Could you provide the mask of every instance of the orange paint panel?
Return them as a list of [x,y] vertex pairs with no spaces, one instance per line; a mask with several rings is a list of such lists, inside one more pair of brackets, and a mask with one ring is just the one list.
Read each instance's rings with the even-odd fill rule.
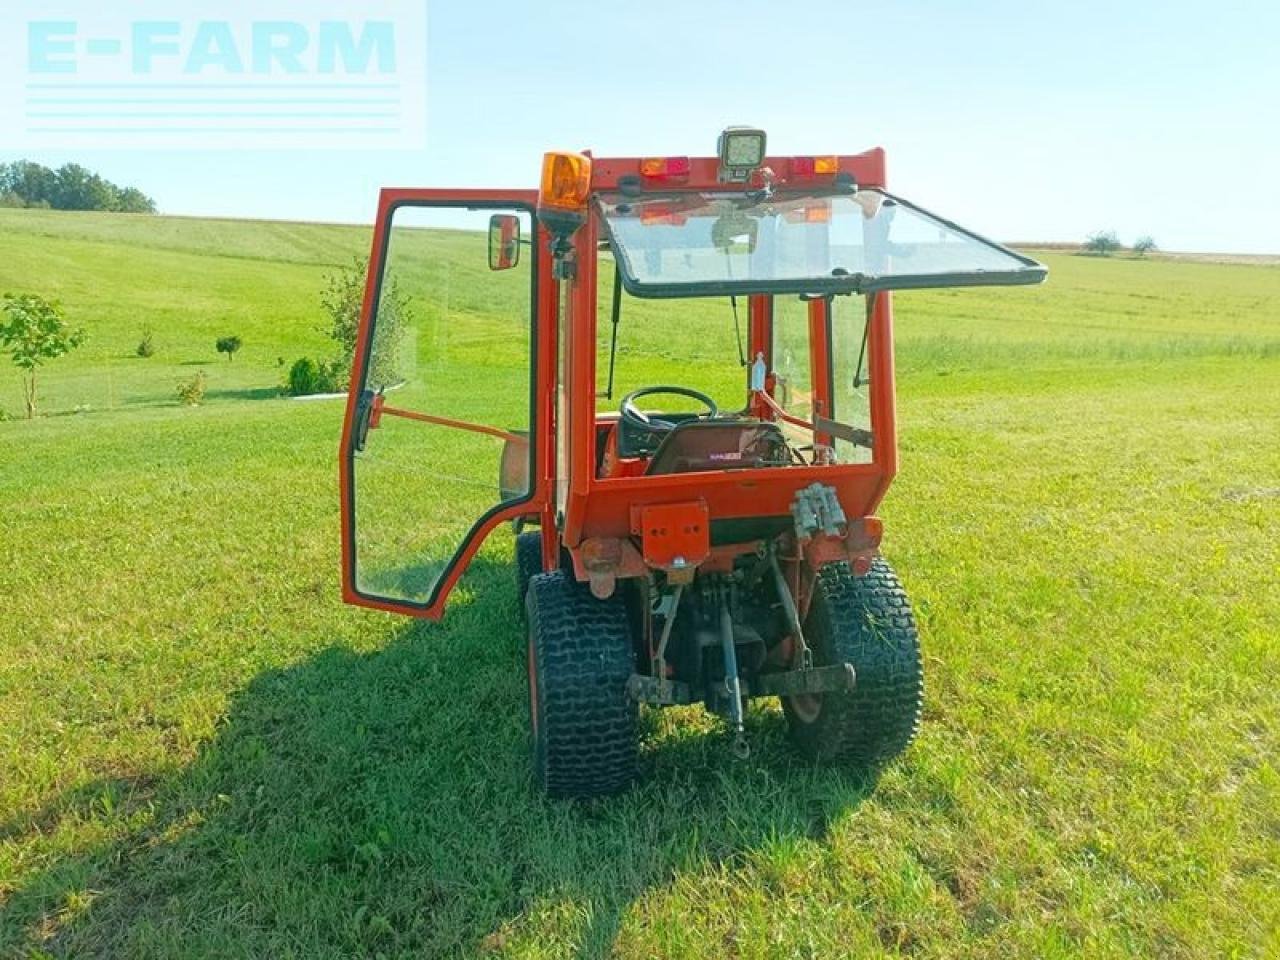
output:
[[631,511],[632,532],[640,537],[645,562],[652,567],[665,570],[680,569],[697,566],[705,561],[711,553],[708,506],[702,501],[689,502],[638,507]]

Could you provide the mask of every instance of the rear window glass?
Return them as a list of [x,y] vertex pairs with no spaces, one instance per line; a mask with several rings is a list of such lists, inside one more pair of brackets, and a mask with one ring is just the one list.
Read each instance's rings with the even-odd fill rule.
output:
[[644,297],[793,292],[798,293],[855,292],[931,287],[1036,283],[1048,272],[1041,264],[877,189],[844,192],[764,195],[760,192],[701,192],[633,197],[603,193],[596,200],[628,292]]

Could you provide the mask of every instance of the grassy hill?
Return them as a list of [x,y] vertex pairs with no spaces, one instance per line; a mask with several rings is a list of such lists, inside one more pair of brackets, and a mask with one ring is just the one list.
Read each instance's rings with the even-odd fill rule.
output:
[[[1280,953],[1280,590],[1280,267],[1046,256],[1052,277],[1043,289],[903,294],[897,301],[902,474],[885,503],[886,549],[915,600],[925,643],[928,706],[921,740],[874,786],[793,762],[776,708],[751,712],[752,760],[732,761],[712,722],[691,711],[648,716],[642,786],[622,799],[583,807],[545,802],[528,780],[523,640],[514,610],[509,534],[489,543],[441,626],[345,609],[338,599],[336,462],[340,404],[278,400],[279,359],[325,351],[317,296],[323,275],[368,247],[361,228],[0,211],[0,289],[58,295],[92,340],[44,377],[45,419],[0,425],[0,955],[86,957],[561,956],[1266,957]],[[203,367],[210,376],[209,402],[194,410],[177,406],[173,384]],[[624,346],[681,338],[656,312],[624,333]],[[1,369],[0,408],[20,410],[17,370]],[[213,339],[234,332],[246,342],[233,364],[214,353]],[[159,353],[143,361],[132,350],[149,324]]]
[[[0,291],[31,291],[62,300],[72,320],[89,328],[90,342],[70,360],[50,367],[44,393],[47,412],[58,413],[83,407],[106,412],[133,405],[175,403],[175,384],[203,367],[210,376],[211,399],[261,398],[282,380],[276,361],[325,348],[318,297],[324,274],[368,251],[369,230],[355,228],[0,209]],[[16,416],[22,411],[16,369],[0,372],[0,408]],[[231,364],[215,352],[216,338],[235,334],[246,344]],[[147,360],[134,352],[146,326],[151,328],[157,353]]]

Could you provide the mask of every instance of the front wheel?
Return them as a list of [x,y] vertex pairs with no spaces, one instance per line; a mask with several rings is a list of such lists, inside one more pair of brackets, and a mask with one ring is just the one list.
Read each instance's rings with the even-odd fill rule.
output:
[[630,786],[635,776],[638,750],[638,708],[625,689],[633,669],[633,651],[627,608],[621,594],[602,601],[562,570],[532,576],[527,597],[529,690],[535,776],[552,797],[581,798],[616,794]]
[[845,564],[830,564],[819,573],[804,632],[817,666],[851,663],[857,675],[853,692],[786,698],[783,703],[792,738],[801,753],[814,760],[834,762],[867,772],[890,762],[907,748],[918,730],[923,702],[923,676],[917,629],[905,591],[886,560],[877,557],[867,575],[857,578]]

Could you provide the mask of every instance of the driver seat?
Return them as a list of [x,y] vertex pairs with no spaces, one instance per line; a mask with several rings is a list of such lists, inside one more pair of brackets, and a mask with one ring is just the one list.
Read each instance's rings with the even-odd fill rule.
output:
[[664,438],[653,456],[645,476],[726,470],[754,469],[791,465],[791,452],[777,423],[751,419],[729,420],[703,420],[699,419],[681,423]]

